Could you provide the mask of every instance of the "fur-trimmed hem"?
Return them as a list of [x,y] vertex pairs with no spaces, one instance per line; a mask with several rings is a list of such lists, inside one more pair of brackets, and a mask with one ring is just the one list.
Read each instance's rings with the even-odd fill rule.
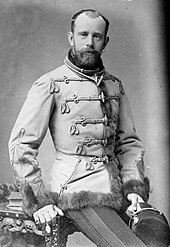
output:
[[80,191],[82,192],[67,193],[63,193],[60,197],[58,203],[58,207],[65,211],[66,210],[71,209],[75,210],[81,208],[89,206],[96,207],[94,206],[101,207],[106,206],[112,208],[117,211],[119,211],[121,208],[123,199],[121,194],[114,195],[110,193],[104,194],[104,193],[85,191]]
[[106,194],[98,192],[83,191],[71,193],[64,193],[59,196],[59,194],[54,192],[46,192],[43,194],[36,197],[30,185],[26,184],[23,188],[22,192],[23,198],[23,209],[26,214],[31,217],[38,209],[46,205],[53,204],[57,206],[62,210],[65,211],[69,209],[74,210],[80,209],[80,208],[89,206],[96,207],[94,206],[101,207],[106,206],[112,208],[118,212],[124,210],[128,205],[129,201],[127,201],[127,195],[130,193],[135,193],[141,196],[146,203],[149,198],[149,182],[148,178],[145,178],[143,183],[137,180],[131,180],[127,182],[123,185],[123,196],[121,190],[117,190],[112,193],[108,193]]
[[121,207],[122,207],[123,197],[121,193],[118,193],[114,195],[110,193],[106,194],[102,193],[85,191],[70,193],[64,193],[59,196],[59,194],[54,192],[47,192],[42,195],[40,195],[36,197],[30,185],[26,184],[23,189],[22,191],[23,201],[23,209],[26,214],[31,217],[39,208],[41,208],[46,205],[53,204],[60,208],[61,210],[65,211],[69,209],[74,210],[81,209],[79,208],[90,206],[95,207],[95,206],[99,207],[106,206],[112,208],[117,211],[120,211]]
[[128,194],[133,193],[135,193],[141,196],[145,202],[147,202],[149,198],[150,188],[149,183],[149,179],[146,177],[145,177],[143,182],[136,180],[131,180],[127,182],[124,184],[123,185],[123,193],[125,198],[126,198]]

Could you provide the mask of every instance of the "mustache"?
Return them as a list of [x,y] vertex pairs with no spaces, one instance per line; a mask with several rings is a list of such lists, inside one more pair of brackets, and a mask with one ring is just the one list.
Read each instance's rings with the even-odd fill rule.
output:
[[82,49],[78,51],[75,52],[82,54],[87,53],[95,54],[96,55],[100,55],[100,52],[96,50],[88,48],[83,48],[85,49]]

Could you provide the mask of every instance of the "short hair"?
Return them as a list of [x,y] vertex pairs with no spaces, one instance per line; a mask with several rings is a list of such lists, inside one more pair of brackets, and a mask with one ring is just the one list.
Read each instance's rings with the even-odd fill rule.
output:
[[107,18],[101,13],[97,10],[93,9],[84,9],[82,10],[81,10],[74,14],[71,20],[71,31],[74,32],[75,22],[78,16],[82,14],[82,13],[86,13],[88,16],[93,18],[101,16],[105,22],[106,26],[105,27],[105,35],[106,37],[109,27],[109,22]]

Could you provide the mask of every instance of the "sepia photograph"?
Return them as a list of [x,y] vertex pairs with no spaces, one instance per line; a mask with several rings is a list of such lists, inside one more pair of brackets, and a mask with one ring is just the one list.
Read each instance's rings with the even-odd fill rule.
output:
[[169,104],[168,49],[166,4],[158,0],[4,0],[0,0],[0,158],[0,247],[126,247],[170,247],[170,173]]

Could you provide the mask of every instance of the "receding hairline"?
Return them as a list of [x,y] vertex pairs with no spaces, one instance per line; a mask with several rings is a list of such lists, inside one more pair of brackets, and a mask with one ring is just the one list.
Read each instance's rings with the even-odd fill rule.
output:
[[90,11],[86,11],[82,13],[83,15],[83,13],[88,16],[88,17],[93,18],[101,17],[101,14],[97,11],[94,12]]
[[91,18],[95,18],[100,17],[104,20],[105,24],[105,35],[107,34],[109,26],[109,22],[107,18],[100,12],[98,10],[92,9],[83,9],[85,10],[81,10],[74,14],[71,21],[71,31],[74,32],[75,22],[78,17],[83,14],[84,14]]

